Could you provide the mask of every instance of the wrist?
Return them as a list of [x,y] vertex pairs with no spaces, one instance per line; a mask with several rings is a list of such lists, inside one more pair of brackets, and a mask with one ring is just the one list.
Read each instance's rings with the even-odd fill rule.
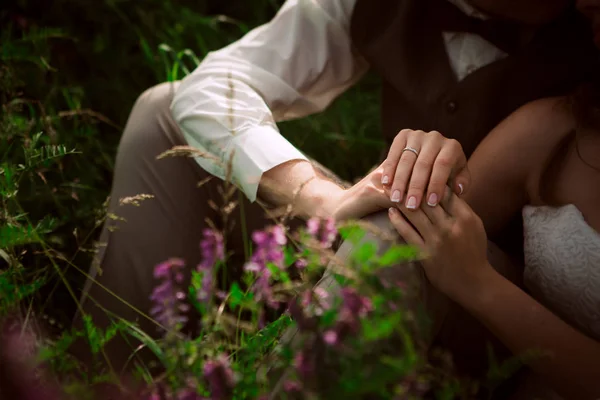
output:
[[335,183],[319,176],[315,176],[305,183],[298,191],[294,204],[295,213],[300,216],[306,218],[316,217],[321,218],[328,218],[332,217],[337,219],[339,211],[339,206],[346,190],[339,186]]
[[501,282],[502,277],[486,260],[484,264],[477,268],[477,272],[469,283],[463,283],[450,294],[451,298],[466,309],[473,312],[485,308],[487,304],[495,299],[495,290]]

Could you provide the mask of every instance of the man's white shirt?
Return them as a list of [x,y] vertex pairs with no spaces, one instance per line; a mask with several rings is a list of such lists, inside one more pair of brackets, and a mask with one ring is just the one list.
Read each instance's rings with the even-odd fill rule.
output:
[[[350,35],[350,21],[356,0],[288,0],[271,21],[252,30],[239,40],[220,50],[209,53],[197,68],[181,82],[171,106],[172,114],[189,145],[216,156],[220,161],[203,158],[195,158],[201,167],[223,180],[231,167],[231,179],[251,201],[255,201],[259,181],[263,173],[285,162],[306,157],[280,134],[276,122],[302,117],[322,111],[337,97],[358,81],[368,71],[369,65],[353,48]],[[458,81],[480,68],[506,56],[506,54],[484,39],[472,33],[444,32],[443,37],[451,66]],[[463,0],[448,0],[468,15],[480,18],[486,17]]]

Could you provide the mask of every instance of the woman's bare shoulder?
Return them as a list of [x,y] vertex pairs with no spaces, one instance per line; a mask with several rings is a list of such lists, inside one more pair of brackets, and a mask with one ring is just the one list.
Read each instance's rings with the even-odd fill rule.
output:
[[513,140],[519,141],[524,146],[536,148],[541,151],[539,155],[543,157],[543,149],[547,149],[550,151],[576,126],[566,97],[552,97],[536,100],[528,103],[522,106],[504,121],[512,127],[505,132],[511,136]]
[[509,185],[527,191],[530,182],[535,181],[560,142],[575,126],[567,101],[564,97],[553,97],[533,101],[524,105],[515,111],[494,128],[476,150],[469,161],[469,166],[472,171],[479,169],[481,171],[472,173],[484,176],[486,181],[493,181],[500,185]]

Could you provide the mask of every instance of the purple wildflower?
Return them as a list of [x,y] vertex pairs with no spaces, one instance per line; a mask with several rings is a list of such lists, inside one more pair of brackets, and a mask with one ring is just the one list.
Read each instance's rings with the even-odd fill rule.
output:
[[184,388],[177,393],[177,400],[205,400],[206,398],[198,394],[197,393],[196,389],[192,388]]
[[222,234],[211,229],[205,229],[203,233],[203,238],[200,243],[200,247],[202,254],[202,261],[197,267],[197,271],[202,274],[201,286],[197,294],[198,301],[202,303],[207,303],[212,295],[214,283],[214,271],[213,269],[216,263],[224,260],[224,243]]
[[308,262],[307,260],[303,258],[300,258],[296,260],[295,264],[296,268],[301,269],[303,269],[307,267],[308,266]]
[[154,290],[150,298],[154,304],[153,308],[150,310],[150,314],[163,326],[169,330],[174,329],[180,324],[185,324],[188,318],[183,314],[188,311],[189,306],[184,303],[185,297],[185,293],[180,290],[180,286],[183,282],[184,278],[183,272],[184,262],[180,259],[170,259],[156,266],[154,270],[154,277],[162,281]]
[[348,334],[356,334],[360,328],[360,320],[368,314],[373,308],[370,299],[359,295],[355,289],[347,287],[342,289],[342,295],[343,303],[338,315],[335,327],[331,332],[335,332],[335,337],[330,333],[323,336],[323,340],[329,344],[338,343],[344,339]]
[[338,334],[336,331],[332,330],[327,330],[323,335],[323,339],[325,343],[329,345],[333,345],[337,344],[338,340]]
[[341,312],[342,315],[346,315],[358,318],[366,316],[368,312],[372,311],[372,304],[371,300],[365,297],[361,296],[355,289],[348,287],[342,289],[343,306]]
[[335,221],[332,217],[325,220],[325,221],[322,233],[321,240],[325,247],[330,248],[336,238],[338,233],[335,225]]
[[287,242],[284,229],[280,225],[276,225],[261,231],[256,231],[252,234],[252,238],[256,246],[255,250],[249,262],[245,265],[244,269],[249,272],[253,272],[257,277],[253,290],[257,296],[257,301],[263,301],[271,307],[277,307],[277,303],[273,297],[269,282],[272,274],[268,267],[270,263],[282,269],[284,258],[283,247]]
[[230,367],[228,358],[224,355],[220,355],[217,359],[205,362],[203,370],[204,377],[208,383],[213,400],[222,400],[230,397],[233,391],[235,384],[235,379],[234,374]]
[[315,315],[321,315],[332,307],[332,300],[330,295],[323,287],[318,287],[313,290],[314,297],[316,301],[315,311]]
[[160,394],[158,392],[154,391],[150,393],[146,399],[147,400],[162,400]]
[[314,358],[307,349],[297,352],[294,359],[294,366],[299,376],[303,380],[309,379],[314,372],[315,368],[314,362]]
[[319,218],[315,217],[311,218],[307,221],[307,231],[311,236],[316,237],[318,234],[320,229],[321,221]]
[[310,219],[307,223],[307,232],[313,237],[318,240],[323,248],[330,248],[333,244],[337,236],[337,229],[335,225],[335,220],[332,218],[328,218],[322,221],[315,217]]
[[283,388],[284,386],[284,391],[288,393],[295,392],[300,392],[301,388],[301,385],[297,382],[289,380],[285,382],[284,383]]
[[203,238],[200,243],[200,246],[203,259],[199,267],[204,269],[213,267],[218,262],[224,260],[225,257],[224,252],[224,240],[221,233],[211,229],[205,229],[203,233]]

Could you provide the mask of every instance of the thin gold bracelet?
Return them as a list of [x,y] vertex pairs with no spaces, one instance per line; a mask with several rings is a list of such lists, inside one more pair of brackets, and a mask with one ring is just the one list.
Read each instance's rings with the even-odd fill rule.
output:
[[297,198],[301,192],[304,187],[312,181],[317,178],[317,175],[314,175],[303,182],[295,191],[293,195],[292,202],[290,203],[295,204]]

